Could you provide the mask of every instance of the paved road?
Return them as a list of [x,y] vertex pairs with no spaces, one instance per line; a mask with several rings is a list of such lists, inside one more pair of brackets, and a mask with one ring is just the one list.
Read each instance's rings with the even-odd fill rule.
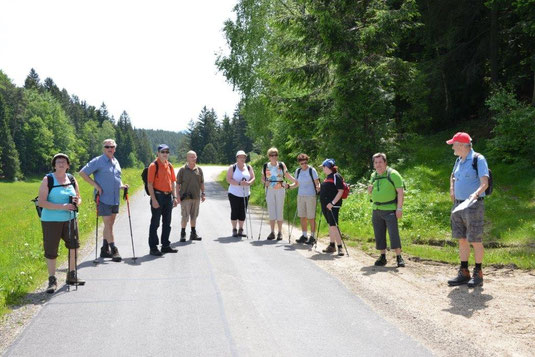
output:
[[[67,292],[65,286],[48,302],[25,330],[6,352],[6,356],[88,356],[158,355],[165,356],[412,356],[432,355],[430,352],[372,311],[338,281],[304,257],[285,241],[279,242],[257,241],[260,220],[257,216],[253,223],[255,240],[238,240],[230,237],[229,208],[226,194],[216,182],[207,182],[207,201],[202,204],[197,230],[205,238],[200,242],[173,243],[180,252],[157,258],[148,255],[147,239],[150,216],[148,198],[141,192],[132,197],[131,204],[136,251],[140,257],[135,264],[129,259],[121,263],[106,262],[93,267],[91,254],[81,262],[79,275],[87,280],[87,285]],[[132,256],[127,215],[123,213],[118,217],[116,228],[119,249],[124,258]],[[179,216],[177,210],[173,218],[172,242],[178,242]],[[205,167],[205,177],[214,177],[222,168]]]

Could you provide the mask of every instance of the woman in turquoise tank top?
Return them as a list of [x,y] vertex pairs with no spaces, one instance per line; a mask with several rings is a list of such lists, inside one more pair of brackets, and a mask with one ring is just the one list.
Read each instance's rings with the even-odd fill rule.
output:
[[[53,293],[57,287],[57,280],[55,276],[56,262],[60,240],[63,239],[70,253],[70,264],[66,282],[70,285],[82,285],[85,283],[76,276],[75,259],[79,245],[77,226],[75,223],[75,218],[77,214],[77,208],[82,202],[77,182],[75,178],[66,172],[70,166],[70,161],[67,155],[60,153],[54,156],[51,163],[54,171],[51,175],[46,175],[43,179],[39,189],[38,205],[42,208],[41,220],[43,232],[43,238],[44,254],[47,261],[47,265],[49,276],[49,281],[47,293]],[[53,179],[53,185],[50,186],[49,179]],[[68,239],[70,231],[72,239]]]

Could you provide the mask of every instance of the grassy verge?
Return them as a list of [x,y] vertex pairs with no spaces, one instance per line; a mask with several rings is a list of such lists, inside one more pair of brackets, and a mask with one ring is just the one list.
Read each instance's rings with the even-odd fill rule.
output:
[[[404,215],[399,224],[404,252],[417,257],[450,263],[458,263],[457,241],[451,238],[450,219],[451,202],[449,196],[449,177],[455,159],[450,146],[443,143],[450,133],[443,133],[428,137],[413,137],[400,144],[404,149],[403,153],[397,152],[394,156],[401,157],[390,165],[400,171],[406,182],[407,188],[404,209]],[[535,269],[535,168],[503,163],[488,157],[489,165],[493,172],[495,190],[485,201],[485,228],[484,245],[486,246],[484,264],[503,265],[513,265],[525,269]],[[344,203],[340,213],[340,228],[350,245],[359,247],[368,252],[375,252],[374,236],[371,221],[371,209],[368,195],[365,189],[365,178],[352,184],[352,193]],[[295,211],[297,190],[291,190],[287,196],[285,216],[293,219]],[[264,203],[264,193],[259,177],[252,188],[252,203],[260,205]],[[474,143],[475,150],[484,154],[487,152],[484,141]],[[260,175],[263,161],[252,162],[256,174]],[[296,169],[294,163],[286,162],[291,173]],[[326,225],[324,220],[321,225],[321,235],[326,233]],[[224,172],[220,177],[220,182],[225,180]]]
[[[0,192],[2,192],[2,199],[0,203],[0,317],[9,310],[9,306],[19,303],[24,296],[42,283],[47,277],[46,263],[43,256],[41,224],[36,212],[34,204],[30,202],[37,194],[41,179],[33,179],[22,182],[6,183],[0,181]],[[80,236],[82,243],[89,239],[95,223],[95,205],[92,199],[92,187],[75,175],[79,183],[83,202],[80,208],[79,223]],[[123,169],[123,182],[129,184],[131,194],[143,186],[140,177],[140,169]],[[59,250],[58,265],[66,261],[67,251],[62,243]]]

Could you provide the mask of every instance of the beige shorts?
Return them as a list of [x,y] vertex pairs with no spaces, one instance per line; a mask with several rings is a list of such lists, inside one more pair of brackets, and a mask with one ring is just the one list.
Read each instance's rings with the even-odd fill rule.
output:
[[270,220],[283,221],[283,209],[285,197],[285,189],[277,189],[270,187],[268,187],[266,195],[266,199],[268,212]]
[[297,196],[297,213],[298,217],[303,218],[313,219],[315,218],[316,206],[316,197],[314,196]]
[[181,202],[181,211],[182,221],[183,223],[187,223],[189,219],[195,220],[198,216],[199,213],[200,199],[187,199],[182,201]]

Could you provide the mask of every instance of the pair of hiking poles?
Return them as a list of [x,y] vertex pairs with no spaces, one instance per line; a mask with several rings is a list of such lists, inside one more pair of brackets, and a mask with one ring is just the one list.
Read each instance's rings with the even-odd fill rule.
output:
[[[129,222],[131,240],[133,256],[132,259],[135,263],[137,259],[135,253],[135,248],[133,238],[133,233],[131,221],[131,215],[129,202],[128,187],[124,188],[123,198],[127,203],[127,207]],[[97,192],[95,199],[96,205],[96,216],[95,239],[95,259],[92,261],[95,265],[99,263],[98,256],[98,223],[99,211],[98,209],[100,201],[100,196]]]
[[[243,201],[245,213],[246,214],[245,218],[246,236],[248,240],[250,236],[252,240],[253,238],[252,219],[250,215],[249,207],[249,203],[250,195],[248,200],[246,197],[245,187],[242,187],[243,195]],[[245,177],[244,179],[243,177],[242,181],[246,181]]]
[[[75,289],[76,291],[79,285],[85,285],[85,282],[78,282],[78,266],[77,262],[78,254],[78,250],[74,243],[75,239],[72,237],[76,237],[76,240],[78,240],[78,222],[77,215],[78,209],[76,204],[73,200],[73,196],[69,196],[69,203],[74,205],[75,209],[69,211],[68,235],[69,237],[68,259],[67,274],[67,287],[70,292],[70,285],[75,285]],[[74,249],[74,270],[71,271],[71,261],[72,263],[71,250]],[[71,272],[73,275],[72,277]]]

